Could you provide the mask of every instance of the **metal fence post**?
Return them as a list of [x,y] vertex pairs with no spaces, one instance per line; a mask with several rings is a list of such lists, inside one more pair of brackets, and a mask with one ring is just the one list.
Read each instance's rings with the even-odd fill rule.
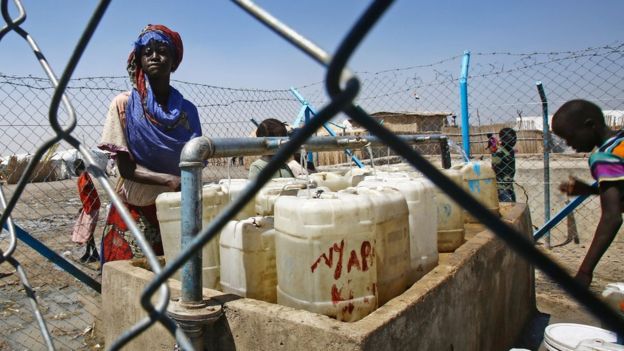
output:
[[442,163],[442,168],[447,169],[451,168],[451,158],[450,149],[448,143],[448,138],[444,137],[446,138],[441,138],[439,142],[440,147],[440,151]]
[[[539,81],[535,83],[541,100],[543,116],[543,144],[544,186],[544,220],[546,224],[550,219],[550,162],[549,158],[550,148],[550,138],[548,112],[548,104],[542,82]],[[551,247],[551,240],[550,233],[549,230],[546,234],[546,247],[550,249]]]
[[471,151],[470,146],[470,130],[468,104],[468,90],[467,85],[469,64],[470,58],[470,51],[465,51],[462,59],[461,72],[459,83],[460,94],[461,108],[462,137],[463,147],[466,157],[470,158]]

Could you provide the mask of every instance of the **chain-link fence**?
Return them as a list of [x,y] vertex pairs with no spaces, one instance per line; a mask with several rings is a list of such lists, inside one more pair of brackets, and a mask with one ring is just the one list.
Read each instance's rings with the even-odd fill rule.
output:
[[[504,53],[474,54],[469,83],[471,122],[480,133],[494,133],[495,137],[503,126],[518,129],[518,143],[516,147],[516,166],[515,189],[520,201],[526,201],[531,204],[531,213],[534,224],[540,227],[548,216],[563,207],[568,199],[558,191],[558,184],[572,176],[591,182],[586,155],[574,154],[561,139],[551,135],[549,177],[544,177],[543,134],[543,112],[536,85],[537,80],[542,82],[548,100],[549,120],[559,106],[570,99],[581,98],[593,101],[604,109],[608,125],[616,129],[621,128],[624,115],[623,77],[624,59],[624,43],[615,43],[610,45],[571,52],[519,54]],[[586,243],[590,239],[598,221],[599,202],[596,197],[585,202],[575,213],[576,223],[562,223],[551,231],[553,245],[561,244],[569,237],[580,234]],[[474,154],[487,154],[485,135],[481,134],[474,139]]]
[[[562,140],[550,133],[549,158],[549,180],[544,181],[543,110],[536,83],[541,81],[546,92],[550,119],[559,106],[570,99],[581,98],[593,101],[603,108],[608,125],[615,129],[621,128],[624,121],[624,42],[614,44],[574,51],[541,53],[472,53],[468,78],[471,156],[478,159],[491,160],[493,152],[503,150],[499,134],[502,128],[513,128],[517,135],[517,142],[512,148],[515,154],[515,167],[514,188],[518,202],[529,202],[534,225],[541,226],[545,221],[548,208],[551,215],[563,207],[568,199],[558,191],[558,184],[572,176],[591,182],[586,155],[573,153]],[[386,112],[376,114],[395,132],[440,132],[449,136],[456,146],[462,145],[460,102],[458,85],[462,55],[430,64],[371,73],[365,72],[359,73],[364,85],[357,102],[369,111]],[[592,197],[575,211],[575,224],[562,223],[551,231],[553,245],[565,242],[570,235],[582,233],[587,241],[592,235],[598,220],[599,200]],[[317,105],[323,104],[321,84],[303,87],[299,90]],[[487,147],[491,133],[496,149]],[[547,191],[550,195],[549,204],[544,195]]]
[[[535,81],[543,82],[551,112],[567,100],[580,97],[595,101],[606,111],[610,125],[620,128],[624,114],[624,43],[567,52],[518,54],[506,53],[472,53],[470,73],[468,77],[472,157],[488,159],[492,157],[488,142],[488,133],[496,137],[503,127],[516,129],[514,189],[519,202],[529,202],[534,225],[541,226],[545,219],[545,191],[550,191],[550,210],[555,211],[563,207],[566,200],[556,189],[556,184],[571,175],[588,180],[587,156],[572,153],[555,137],[551,146],[550,182],[544,182],[542,108]],[[362,88],[355,102],[389,129],[400,134],[445,133],[457,145],[461,145],[461,119],[458,89],[461,54],[432,64],[375,72],[358,72]],[[74,265],[94,280],[99,280],[98,262],[80,262],[85,247],[72,242],[72,231],[82,205],[73,162],[82,156],[70,145],[60,142],[49,149],[39,162],[11,215],[14,222],[37,241]],[[67,350],[94,347],[102,341],[97,338],[98,293],[60,268],[58,258],[44,259],[41,251],[20,243],[13,256],[24,268],[39,300],[39,306],[57,346]],[[55,86],[46,78],[15,76],[3,71],[0,75],[0,175],[5,183],[4,190],[10,199],[32,155],[41,144],[55,135],[48,122],[48,110]],[[174,80],[173,85],[198,107],[204,135],[218,137],[249,136],[255,129],[255,123],[267,118],[276,118],[292,124],[300,114],[303,106],[292,90],[233,89]],[[72,134],[95,152],[96,159],[108,172],[113,185],[117,175],[106,154],[96,150],[108,105],[115,95],[130,88],[128,77],[87,77],[71,80],[66,91],[80,120]],[[44,345],[18,273],[8,265],[0,265],[0,349],[41,349]],[[587,241],[597,224],[598,200],[589,200],[576,211],[575,224],[561,224],[551,231],[553,245],[562,242],[575,232]],[[247,178],[246,163],[236,159],[214,159],[204,171],[204,181],[212,181],[228,177]],[[300,86],[296,91],[314,108],[328,105],[324,83]],[[328,127],[338,134],[366,133],[357,122],[340,114]],[[95,238],[99,243],[109,197],[106,192],[96,183],[101,203]],[[396,154],[387,147],[372,151],[377,162],[397,162]],[[341,155],[317,156],[317,161],[323,165],[346,162]],[[426,155],[439,155],[438,145],[419,146],[419,151]],[[2,231],[0,243],[4,244],[9,235]],[[456,147],[455,163],[463,159]],[[71,123],[66,112],[59,120]],[[362,158],[369,158],[369,154],[357,153]]]

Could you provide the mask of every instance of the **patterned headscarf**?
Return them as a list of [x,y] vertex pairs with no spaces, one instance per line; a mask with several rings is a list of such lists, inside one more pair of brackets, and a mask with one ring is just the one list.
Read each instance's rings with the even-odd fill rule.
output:
[[145,76],[140,63],[140,51],[150,40],[154,40],[166,43],[172,50],[174,54],[174,60],[172,68],[172,72],[176,70],[181,62],[183,57],[183,44],[180,35],[176,32],[163,25],[155,25],[149,24],[142,30],[134,44],[134,49],[130,52],[127,63],[127,69],[133,86],[139,93],[142,99],[145,99],[147,92],[145,81]]

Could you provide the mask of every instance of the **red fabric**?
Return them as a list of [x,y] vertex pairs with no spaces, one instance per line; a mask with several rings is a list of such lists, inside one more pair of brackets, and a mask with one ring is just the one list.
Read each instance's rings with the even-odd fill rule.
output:
[[489,137],[487,147],[491,153],[493,153],[497,151],[498,145],[498,140],[494,137]]
[[[131,233],[130,233],[126,224],[122,219],[116,208],[112,205],[107,218],[102,241],[102,256],[101,254],[102,263],[119,260],[128,260],[136,257],[131,248],[131,243],[137,246]],[[156,232],[157,237],[151,239],[146,237],[150,243],[156,255],[163,255],[162,243],[160,239],[160,235],[159,226],[156,215],[156,206],[152,205],[142,207],[125,204],[129,211],[133,219],[137,222],[141,220],[151,227],[149,228]],[[127,238],[132,242],[127,242]]]
[[83,207],[83,212],[90,213],[94,210],[99,209],[101,205],[99,197],[96,189],[88,173],[85,171],[79,176],[78,181],[78,190],[79,194]]

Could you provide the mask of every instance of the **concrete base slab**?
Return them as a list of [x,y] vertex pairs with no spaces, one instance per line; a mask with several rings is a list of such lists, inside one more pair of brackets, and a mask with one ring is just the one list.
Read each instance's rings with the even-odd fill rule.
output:
[[[469,225],[467,229],[467,241],[453,253],[441,255],[440,264],[406,291],[357,322],[347,323],[306,311],[222,293],[214,290],[204,289],[204,295],[221,303],[225,313],[206,337],[207,349],[232,350],[479,350],[507,350],[518,337],[522,328],[535,312],[534,276],[532,267],[480,225]],[[124,331],[145,315],[138,301],[144,287],[154,276],[150,271],[133,265],[128,261],[110,262],[104,266],[102,285],[103,308],[102,318],[107,346]],[[127,350],[171,350],[175,341],[161,325],[155,325],[129,344]],[[523,203],[501,206],[502,218],[529,238],[532,232],[528,208]],[[171,279],[170,284],[173,296],[179,294],[180,283]]]

